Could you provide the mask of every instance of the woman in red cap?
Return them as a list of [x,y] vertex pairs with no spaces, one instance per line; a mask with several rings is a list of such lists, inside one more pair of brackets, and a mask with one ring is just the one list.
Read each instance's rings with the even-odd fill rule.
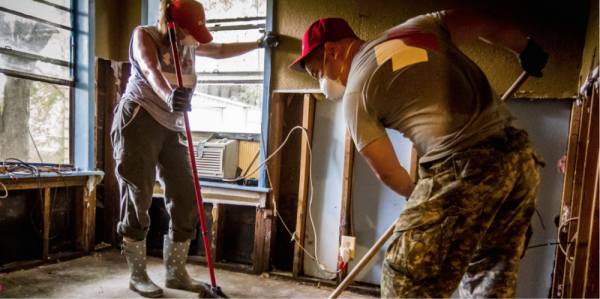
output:
[[[146,237],[150,223],[148,211],[152,201],[153,187],[157,177],[165,191],[166,206],[171,218],[169,233],[165,235],[164,248],[164,261],[166,268],[166,287],[200,292],[202,283],[191,278],[184,268],[191,240],[195,239],[197,224],[199,220],[193,181],[187,178],[192,177],[182,112],[191,110],[191,99],[196,82],[195,55],[220,59],[233,57],[261,47],[277,47],[279,37],[269,32],[256,42],[225,44],[212,43],[212,37],[205,24],[204,8],[200,3],[192,0],[163,0],[160,5],[158,22],[154,25],[138,27],[134,30],[129,49],[129,60],[131,64],[131,74],[124,95],[116,108],[111,134],[116,164],[116,175],[120,184],[121,202],[120,220],[117,230],[124,238],[123,250],[131,270],[130,289],[146,297],[157,297],[162,295],[162,289],[152,282],[146,272]],[[167,29],[167,20],[175,22],[179,47],[181,70],[185,88],[177,88],[175,69]]]

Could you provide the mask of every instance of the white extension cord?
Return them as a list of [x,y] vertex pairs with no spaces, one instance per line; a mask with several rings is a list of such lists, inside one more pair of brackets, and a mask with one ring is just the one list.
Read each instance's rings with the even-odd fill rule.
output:
[[[309,165],[309,187],[310,191],[309,196],[309,207],[308,214],[315,237],[315,249],[314,256],[309,253],[299,242],[297,237],[291,232],[281,217],[280,220],[292,238],[306,254],[312,258],[318,264],[319,268],[326,273],[334,275],[342,271],[328,271],[325,263],[320,262],[318,255],[318,239],[312,215],[312,208],[313,196],[312,167],[313,158],[312,153],[312,148],[309,139],[307,129],[301,126],[293,127],[283,142],[275,152],[266,159],[254,170],[245,176],[234,179],[222,179],[225,181],[232,182],[242,180],[247,178],[254,174],[257,171],[281,150],[285,145],[294,131],[301,130],[306,138],[309,151],[309,156],[310,160]],[[278,215],[276,204],[274,202],[274,215]]]

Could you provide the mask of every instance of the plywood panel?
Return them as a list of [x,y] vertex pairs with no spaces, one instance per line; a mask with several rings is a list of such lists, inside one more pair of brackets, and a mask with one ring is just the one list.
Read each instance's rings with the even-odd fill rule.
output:
[[[342,240],[342,236],[354,235],[351,233],[352,219],[351,215],[352,209],[352,188],[354,168],[354,158],[355,146],[350,133],[348,129],[346,132],[343,175],[340,221],[339,234],[339,247],[341,247]],[[336,279],[338,283],[342,282],[346,277],[348,273],[348,266],[343,271],[339,273]],[[340,256],[338,260],[338,270],[342,260]]]
[[[239,160],[238,165],[242,170],[242,175],[247,175],[258,167],[259,163],[258,154],[260,150],[260,142],[240,141],[239,144]],[[258,180],[259,172],[257,171],[247,179],[253,179]]]
[[295,245],[294,251],[293,270],[293,276],[297,277],[301,274],[304,254],[303,250],[300,246],[304,245],[305,228],[306,220],[306,212],[309,189],[309,180],[311,160],[309,144],[312,144],[312,140],[314,120],[315,103],[316,99],[310,94],[304,94],[303,117],[302,125],[307,131],[307,136],[302,133],[302,139],[300,159],[300,169],[299,188],[297,206],[296,229],[296,237],[300,240]]
[[[578,216],[577,227],[577,239],[575,249],[575,258],[572,264],[572,271],[573,275],[570,298],[579,298],[583,297],[585,285],[584,284],[588,266],[587,261],[587,256],[590,243],[590,232],[593,221],[593,201],[597,183],[598,165],[599,129],[599,100],[598,95],[595,91],[591,103],[590,109],[591,113],[590,117],[588,138],[586,141],[586,146],[584,170],[580,175],[583,176],[581,195],[581,202]],[[599,255],[596,251],[595,256]]]

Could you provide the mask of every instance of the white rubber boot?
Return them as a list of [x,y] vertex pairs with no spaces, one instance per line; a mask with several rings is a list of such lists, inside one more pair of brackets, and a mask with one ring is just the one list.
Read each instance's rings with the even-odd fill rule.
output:
[[146,267],[146,240],[131,242],[123,241],[122,251],[125,255],[131,272],[131,277],[129,283],[129,288],[135,292],[143,296],[152,298],[162,296],[163,294],[163,290],[151,281],[151,280],[147,274]]
[[184,242],[173,242],[169,236],[165,234],[164,239],[163,258],[166,269],[166,279],[165,286],[168,288],[184,290],[195,292],[203,291],[202,282],[192,279],[189,275],[185,267],[190,246],[191,240],[187,240]]

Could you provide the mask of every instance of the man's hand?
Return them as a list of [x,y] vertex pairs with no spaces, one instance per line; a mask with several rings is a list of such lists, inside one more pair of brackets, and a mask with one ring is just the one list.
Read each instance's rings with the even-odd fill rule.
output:
[[189,88],[175,88],[172,92],[167,101],[167,103],[172,112],[182,112],[191,111],[191,102],[192,94],[193,90]]
[[278,46],[279,44],[279,36],[276,34],[270,31],[266,32],[265,32],[263,36],[257,41],[258,46],[261,48],[269,47],[270,48],[274,48]]
[[543,75],[541,71],[545,66],[547,62],[549,55],[541,48],[539,44],[528,38],[528,43],[524,51],[518,55],[522,68],[529,74],[535,77],[541,78]]

